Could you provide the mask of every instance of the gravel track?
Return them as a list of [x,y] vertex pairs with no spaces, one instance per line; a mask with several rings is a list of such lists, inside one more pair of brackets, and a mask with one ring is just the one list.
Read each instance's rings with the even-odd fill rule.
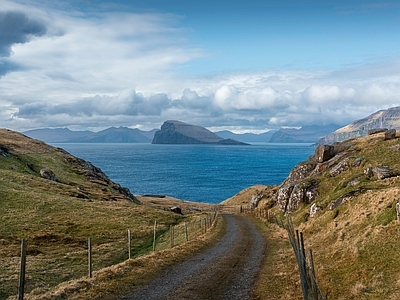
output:
[[265,250],[265,242],[262,236],[251,221],[241,216],[233,215],[223,215],[227,222],[227,227],[225,235],[212,247],[197,255],[177,265],[170,268],[163,273],[154,281],[135,292],[118,299],[144,299],[148,300],[185,299],[227,299],[232,300],[239,299],[243,300],[247,299],[251,299],[251,294],[256,275],[259,269]]

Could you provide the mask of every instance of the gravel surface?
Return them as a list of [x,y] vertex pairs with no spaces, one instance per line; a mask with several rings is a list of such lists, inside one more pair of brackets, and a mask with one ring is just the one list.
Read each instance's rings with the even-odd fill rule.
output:
[[252,223],[247,219],[241,216],[231,215],[223,215],[227,222],[227,229],[226,233],[214,246],[176,266],[170,268],[151,283],[135,292],[119,299],[144,299],[148,300],[155,299],[226,299],[232,300],[239,299],[251,299],[251,294],[256,275],[259,269],[265,250],[265,242],[262,236]]

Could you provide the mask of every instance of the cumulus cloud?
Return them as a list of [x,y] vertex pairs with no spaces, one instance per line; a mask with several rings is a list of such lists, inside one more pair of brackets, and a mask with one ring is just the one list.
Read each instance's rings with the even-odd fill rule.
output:
[[[388,61],[357,65],[335,70],[289,70],[285,71],[267,70],[262,72],[228,73],[205,77],[181,74],[179,67],[206,55],[206,51],[193,46],[184,38],[188,30],[180,27],[180,17],[172,14],[113,12],[89,14],[74,10],[60,11],[56,8],[52,8],[33,14],[28,14],[33,6],[21,6],[15,7],[10,4],[10,9],[1,13],[0,36],[0,89],[1,125],[19,130],[37,127],[50,127],[67,126],[78,129],[141,125],[143,129],[157,128],[167,119],[177,119],[194,124],[221,129],[232,128],[256,131],[284,126],[296,126],[334,123],[343,125],[381,109],[400,104],[400,60],[392,59]],[[11,31],[3,30],[12,24],[11,17],[18,21]]]

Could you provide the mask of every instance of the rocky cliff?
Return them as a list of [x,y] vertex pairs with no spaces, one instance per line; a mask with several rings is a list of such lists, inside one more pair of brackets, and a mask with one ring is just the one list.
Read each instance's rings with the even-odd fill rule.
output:
[[[294,212],[304,205],[313,204],[310,215],[315,214],[319,210],[325,209],[332,210],[355,196],[365,192],[371,187],[380,188],[383,179],[395,177],[400,180],[399,139],[396,134],[388,135],[391,131],[377,131],[371,130],[367,137],[336,143],[332,145],[321,145],[317,147],[314,154],[308,160],[297,165],[290,173],[284,182],[280,186],[275,196],[277,207],[287,215]],[[330,186],[337,181],[337,186]],[[327,193],[336,196],[331,198]]]
[[358,120],[344,127],[338,129],[332,133],[318,140],[317,144],[321,145],[324,144],[331,144],[342,141],[352,138],[366,136],[369,130],[377,128],[400,129],[400,106],[385,110],[381,110],[363,119]]
[[224,139],[212,132],[203,127],[195,125],[188,124],[180,121],[173,120],[165,121],[160,130],[155,133],[153,139],[152,144],[199,144],[232,145],[246,145],[246,144],[235,140],[229,139]]

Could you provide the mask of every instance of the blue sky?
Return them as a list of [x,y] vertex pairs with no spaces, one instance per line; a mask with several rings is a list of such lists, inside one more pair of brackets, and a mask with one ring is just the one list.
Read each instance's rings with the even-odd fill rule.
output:
[[159,127],[166,119],[175,119],[207,127],[213,130],[229,129],[238,132],[260,132],[279,127],[334,123],[344,125],[382,109],[400,105],[400,5],[397,1],[329,0],[234,1],[140,0],[135,1],[75,0],[18,1],[0,0],[0,122],[0,126],[17,130],[48,127],[66,127],[77,130],[86,129],[99,130],[112,126],[137,127],[146,130]]

